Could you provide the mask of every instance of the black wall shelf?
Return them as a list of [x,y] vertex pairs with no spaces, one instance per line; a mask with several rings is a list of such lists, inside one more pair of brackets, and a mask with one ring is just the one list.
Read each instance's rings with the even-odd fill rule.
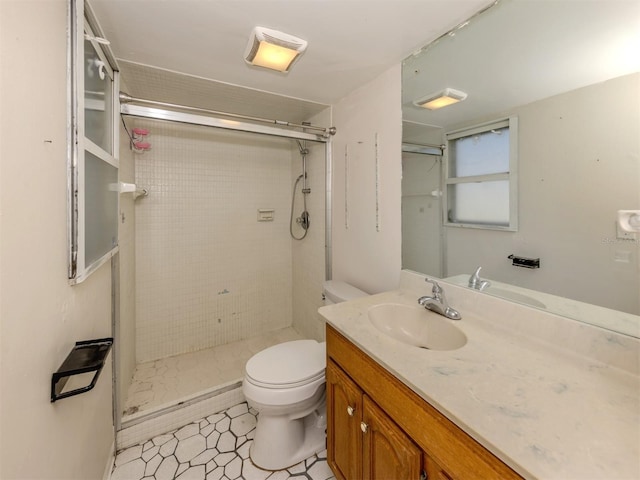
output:
[[[113,337],[93,340],[77,342],[65,360],[57,371],[52,375],[51,388],[51,403],[55,401],[89,391],[94,387],[104,364],[105,359],[109,352],[113,344]],[[68,380],[72,376],[91,372],[95,372],[90,384],[64,393],[62,391]]]

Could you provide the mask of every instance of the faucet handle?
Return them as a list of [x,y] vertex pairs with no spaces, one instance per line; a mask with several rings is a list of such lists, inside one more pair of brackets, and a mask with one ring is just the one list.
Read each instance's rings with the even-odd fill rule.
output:
[[430,277],[425,277],[425,282],[433,284],[432,293],[435,294],[440,294],[442,293],[442,289],[438,282],[433,279],[428,278]]
[[483,280],[480,276],[480,272],[482,267],[478,266],[474,274],[471,275],[469,279],[468,286],[481,291],[489,287],[492,283],[487,280]]
[[477,288],[477,286],[481,280],[480,277],[480,272],[482,268],[483,267],[479,266],[474,273],[470,276],[468,284],[469,287],[473,288]]

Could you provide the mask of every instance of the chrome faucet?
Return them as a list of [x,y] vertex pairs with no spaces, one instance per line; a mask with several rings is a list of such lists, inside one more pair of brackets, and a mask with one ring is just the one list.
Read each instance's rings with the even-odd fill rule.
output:
[[462,318],[459,312],[449,306],[444,292],[441,286],[434,280],[425,277],[426,282],[433,284],[432,293],[433,296],[423,296],[418,299],[419,304],[427,309],[453,320],[459,320]]
[[478,267],[474,274],[470,278],[468,284],[469,287],[477,290],[482,291],[487,288],[492,284],[487,280],[482,280],[479,275],[482,267]]

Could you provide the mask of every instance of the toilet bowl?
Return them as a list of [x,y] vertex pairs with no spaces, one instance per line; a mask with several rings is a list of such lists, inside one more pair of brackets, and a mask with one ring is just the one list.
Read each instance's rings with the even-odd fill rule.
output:
[[[242,390],[248,404],[259,412],[255,434],[250,450],[251,461],[257,466],[267,470],[280,470],[291,466],[326,448],[326,418],[325,387],[326,343],[313,340],[297,340],[272,346],[254,355],[246,364]],[[324,292],[329,304],[368,295],[363,292],[343,282],[325,282]]]

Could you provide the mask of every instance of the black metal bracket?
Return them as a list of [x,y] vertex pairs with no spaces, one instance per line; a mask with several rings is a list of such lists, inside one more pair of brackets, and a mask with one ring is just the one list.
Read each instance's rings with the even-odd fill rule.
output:
[[[51,387],[51,402],[86,392],[92,389],[95,385],[103,367],[105,359],[109,352],[113,343],[113,338],[104,338],[100,339],[77,342],[74,347],[60,367],[52,376]],[[91,372],[95,372],[90,384],[64,393],[62,391],[68,380],[72,376]]]
[[536,259],[531,258],[516,256],[512,254],[506,258],[512,259],[512,265],[514,266],[532,269],[540,268],[540,258],[534,258]]

